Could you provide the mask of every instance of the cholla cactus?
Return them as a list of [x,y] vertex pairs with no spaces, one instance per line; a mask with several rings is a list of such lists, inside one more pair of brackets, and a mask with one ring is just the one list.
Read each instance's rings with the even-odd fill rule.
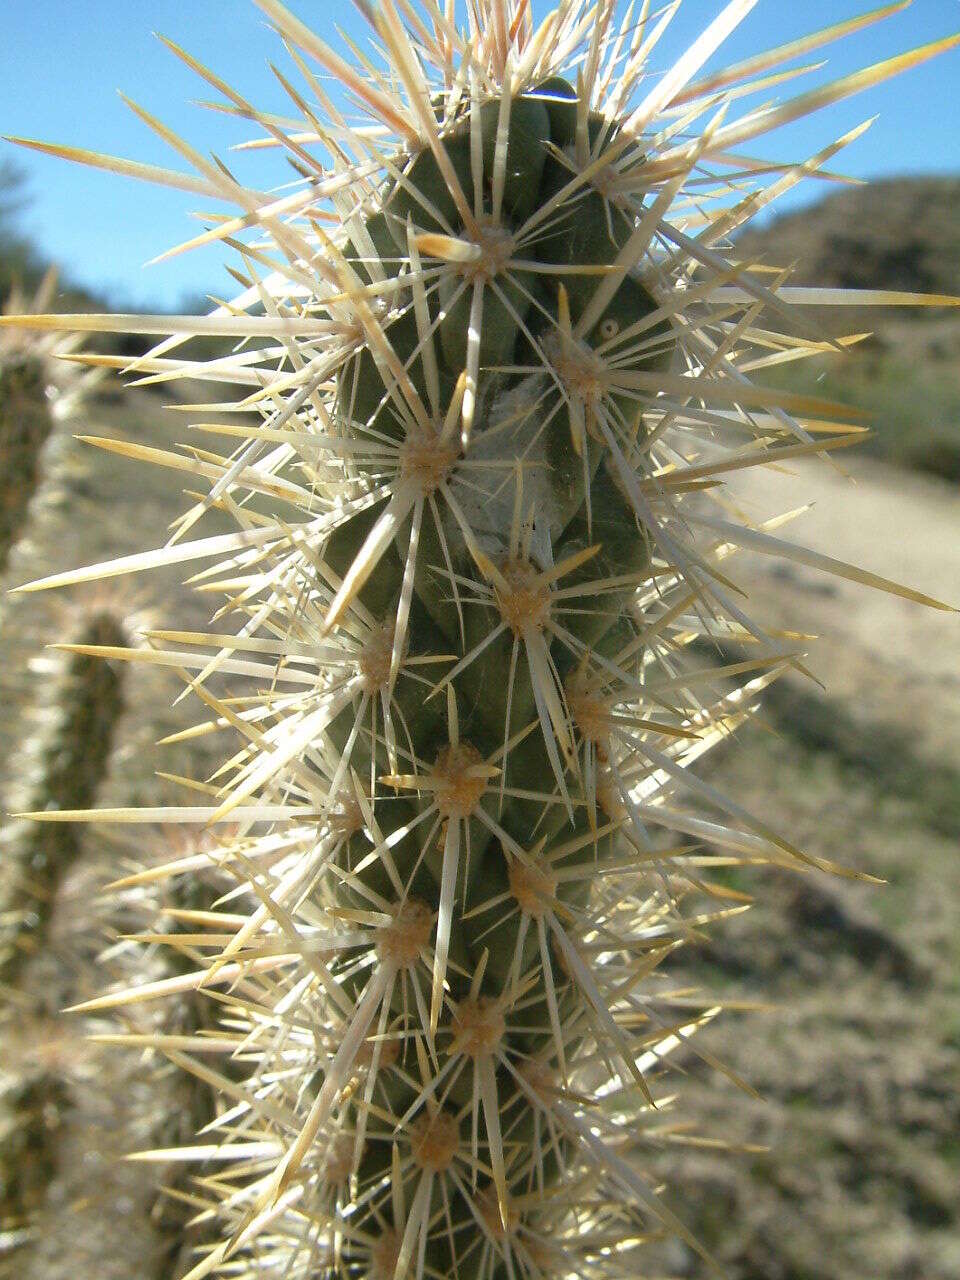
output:
[[[926,602],[914,592],[800,548],[737,516],[720,487],[726,473],[847,446],[859,430],[841,406],[756,386],[747,374],[844,345],[808,337],[801,307],[847,301],[836,292],[784,287],[787,273],[739,260],[729,235],[862,133],[863,125],[805,162],[773,167],[740,154],[752,139],[956,44],[945,40],[777,104],[737,112],[740,98],[806,71],[778,66],[902,7],[896,4],[716,73],[701,69],[754,3],[730,2],[671,70],[657,75],[657,42],[677,7],[631,9],[618,27],[612,1],[562,0],[537,28],[527,0],[469,0],[463,31],[451,0],[358,0],[375,45],[347,62],[275,0],[257,0],[287,43],[301,86],[280,75],[293,115],[264,114],[179,48],[186,61],[295,168],[296,182],[276,194],[252,189],[135,109],[198,170],[194,177],[73,150],[61,154],[230,201],[239,210],[181,248],[218,239],[237,249],[243,292],[207,317],[61,317],[33,323],[167,334],[137,371],[247,386],[231,424],[205,428],[237,443],[232,453],[128,451],[211,482],[164,549],[42,580],[33,589],[157,566],[212,561],[199,580],[226,600],[208,632],[153,631],[152,650],[100,651],[179,668],[206,709],[201,731],[238,734],[201,806],[104,814],[115,820],[234,824],[212,856],[237,878],[237,893],[194,919],[195,971],[88,1005],[105,1008],[194,986],[218,993],[222,1027],[216,1041],[163,1045],[177,1062],[222,1090],[227,1108],[184,1159],[216,1161],[197,1189],[224,1231],[189,1274],[376,1279],[633,1276],[644,1239],[668,1226],[697,1247],[643,1173],[644,1144],[669,1140],[654,1096],[663,1058],[713,1014],[652,980],[658,965],[710,911],[712,862],[811,863],[756,815],[699,779],[691,766],[749,713],[762,686],[802,659],[795,639],[767,633],[729,577],[726,560],[740,546],[787,557]],[[237,338],[234,354],[203,362],[178,358],[178,345],[197,333]],[[748,657],[719,672],[696,659],[696,639],[749,645]],[[237,532],[206,537],[194,531],[212,507],[234,516]],[[907,305],[951,300],[859,292],[853,301]],[[317,68],[339,79],[350,105],[331,101]],[[721,695],[720,675],[748,681]]]
[[29,1239],[30,1231],[56,1167],[56,1137],[69,1103],[61,1080],[49,1073],[37,1072],[28,1077],[15,1080],[5,1070],[0,1073],[0,1257],[5,1260]]
[[48,309],[56,294],[58,269],[51,265],[32,297],[28,297],[21,287],[15,287],[4,302],[2,314],[15,324],[0,331],[0,372],[26,366],[36,368],[43,396],[54,419],[64,418],[74,412],[83,396],[102,375],[98,369],[85,369],[73,359],[82,343],[80,335],[59,333],[56,329],[43,333],[31,332],[28,327],[16,327],[16,318],[28,315],[40,315]]
[[[123,646],[128,636],[114,613],[105,610],[93,612],[80,631],[76,648],[55,688],[52,730],[43,742],[30,790],[34,809],[59,810],[91,806],[106,772],[116,725],[123,708],[123,672],[115,666],[94,659],[84,650],[90,646]],[[3,911],[0,917],[0,985],[13,987],[30,957],[43,947],[57,889],[79,856],[80,829],[74,825],[55,826],[28,822],[6,828],[4,844]]]
[[[41,453],[56,421],[70,415],[103,372],[98,369],[85,369],[67,359],[81,345],[79,336],[56,331],[36,333],[24,328],[0,329],[0,572],[4,569],[9,551],[24,530],[28,506],[41,477]],[[25,313],[42,313],[50,306],[56,292],[57,270],[51,266],[31,300],[19,288],[13,290],[3,305],[3,315],[14,319]]]
[[[55,826],[24,822],[6,824],[0,838],[0,993],[0,1034],[6,1047],[0,1083],[0,1259],[10,1258],[30,1239],[43,1198],[56,1169],[61,1126],[69,1105],[69,1093],[56,1051],[23,1052],[17,1041],[38,1045],[59,1040],[51,1020],[57,998],[45,984],[43,966],[30,967],[38,956],[50,956],[49,928],[61,882],[77,864],[81,851],[80,829],[72,825]],[[123,709],[124,671],[79,652],[70,656],[52,690],[51,704],[43,709],[43,719],[49,722],[36,745],[37,762],[25,782],[33,807],[59,809],[92,805],[106,771],[117,721]],[[124,644],[127,635],[112,611],[92,611],[77,637],[80,644]],[[33,755],[30,743],[18,742],[21,762]]]

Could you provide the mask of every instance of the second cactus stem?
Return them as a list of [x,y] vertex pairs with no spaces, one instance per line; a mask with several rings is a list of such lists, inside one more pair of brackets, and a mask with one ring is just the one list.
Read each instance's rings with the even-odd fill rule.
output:
[[[123,709],[123,671],[81,651],[70,655],[52,709],[55,719],[49,739],[43,744],[30,808],[39,811],[88,809],[96,799],[97,790],[106,773],[116,724]],[[10,893],[4,908],[4,928],[0,936],[0,982],[15,987],[26,962],[43,946],[58,887],[81,853],[80,828],[74,825],[25,821],[20,829],[12,829],[8,848]],[[78,645],[121,646],[126,640],[124,628],[110,611],[97,611],[88,618],[77,637]]]

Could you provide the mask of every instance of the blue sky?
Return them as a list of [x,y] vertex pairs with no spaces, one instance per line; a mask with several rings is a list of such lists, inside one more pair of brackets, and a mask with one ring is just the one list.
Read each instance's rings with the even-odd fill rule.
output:
[[[132,97],[203,151],[227,155],[230,145],[248,136],[244,123],[195,107],[190,100],[215,96],[151,34],[157,30],[181,44],[263,108],[284,111],[286,99],[268,67],[270,60],[290,72],[287,52],[249,0],[6,0],[3,24],[5,50],[0,56],[0,133],[40,138],[179,168],[184,164],[127,109],[115,89]],[[184,295],[231,289],[216,247],[145,269],[148,259],[201,228],[189,215],[199,202],[191,197],[0,144],[0,153],[27,171],[33,201],[21,223],[75,281],[112,293],[117,304],[173,308]],[[868,116],[881,113],[874,127],[841,157],[844,171],[864,179],[903,173],[960,172],[960,48],[750,147],[753,153],[771,158],[803,159]],[[911,7],[804,60],[830,60],[820,72],[779,88],[781,98],[960,29],[960,0],[915,0]],[[762,0],[709,65],[723,65],[872,8],[871,0]],[[664,71],[722,7],[720,0],[686,0],[654,55],[653,68]],[[336,45],[335,23],[360,40],[366,28],[348,0],[287,0],[290,7]],[[263,185],[285,181],[289,173],[272,152],[230,160],[249,181]],[[792,202],[814,198],[823,185],[807,183]],[[535,14],[546,10],[546,0],[534,0]]]

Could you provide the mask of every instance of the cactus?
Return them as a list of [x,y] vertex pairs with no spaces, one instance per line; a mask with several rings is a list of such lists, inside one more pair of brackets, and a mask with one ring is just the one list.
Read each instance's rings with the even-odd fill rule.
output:
[[[0,1020],[10,1057],[0,1075],[0,1255],[17,1268],[21,1249],[31,1239],[48,1186],[57,1171],[60,1132],[72,1100],[58,1052],[36,1052],[36,1063],[14,1048],[18,1039],[43,1041],[53,1009],[43,967],[30,969],[31,960],[47,947],[49,927],[59,886],[81,853],[80,827],[71,825],[51,826],[30,822],[7,829],[0,937],[0,988],[7,997],[0,1005]],[[54,692],[55,723],[42,744],[31,799],[36,808],[59,808],[91,806],[106,770],[116,722],[123,708],[124,671],[83,654],[71,655]],[[123,643],[127,635],[113,614],[100,610],[88,617],[77,639],[82,643]]]
[[[63,1082],[51,1073],[37,1073],[28,1079],[5,1081],[0,1088],[0,1259],[8,1259],[29,1239],[30,1231],[56,1167],[57,1152],[56,1135],[69,1104]],[[0,1275],[4,1263],[0,1260]]]
[[[33,808],[43,811],[87,808],[95,801],[99,784],[106,773],[116,722],[123,709],[123,670],[78,652],[71,655],[56,693],[56,725],[43,747],[33,794]],[[7,875],[10,881],[0,932],[0,983],[11,987],[16,984],[28,959],[42,948],[59,883],[80,853],[80,828],[74,825],[51,826],[29,821],[19,829],[11,828]],[[87,619],[78,638],[78,645],[123,645],[127,635],[114,614],[99,610]]]
[[4,477],[0,487],[0,573],[5,568],[10,549],[24,528],[27,506],[38,484],[40,454],[53,426],[44,395],[40,370],[31,362],[25,361],[15,365],[0,366],[0,473]]
[[[76,1273],[103,1265],[113,1272],[169,1280],[175,1272],[173,1260],[181,1250],[190,1213],[174,1209],[185,1191],[164,1185],[178,1166],[132,1163],[123,1159],[149,1143],[165,1146],[189,1140],[211,1115],[204,1089],[155,1050],[143,1050],[153,1036],[183,1033],[186,1009],[175,1002],[142,1006],[125,1019],[125,1034],[140,1041],[120,1054],[110,1046],[112,1023],[104,1017],[35,1016],[37,1004],[47,1008],[88,994],[107,975],[112,986],[155,980],[177,971],[173,949],[153,943],[162,902],[150,875],[150,864],[189,853],[180,843],[138,831],[136,842],[115,839],[117,833],[105,830],[82,842],[82,858],[57,894],[56,910],[40,955],[20,979],[14,1001],[2,1010],[4,1050],[0,1089],[0,1277],[46,1274],[65,1257]],[[103,892],[124,868],[123,884]],[[184,1003],[199,1003],[200,993],[187,993]]]
[[[636,1275],[643,1240],[669,1229],[703,1252],[643,1172],[644,1147],[669,1140],[657,1102],[662,1061],[713,1015],[655,974],[690,930],[731,905],[709,867],[737,862],[810,866],[812,860],[690,767],[746,717],[763,687],[803,658],[800,639],[767,632],[729,576],[726,560],[740,547],[783,556],[942,608],[916,592],[788,543],[733,513],[720,488],[725,473],[845,447],[859,433],[843,406],[766,389],[747,373],[821,352],[831,344],[770,327],[782,316],[804,329],[801,304],[838,301],[737,259],[729,234],[863,131],[775,174],[737,154],[755,136],[947,49],[944,40],[774,106],[729,119],[746,80],[899,8],[876,11],[722,73],[701,68],[752,5],[731,2],[670,74],[652,75],[661,22],[646,7],[617,26],[612,1],[563,0],[538,28],[522,0],[471,0],[461,32],[451,3],[357,0],[377,46],[350,64],[275,0],[257,0],[287,43],[304,85],[281,78],[295,118],[262,113],[185,51],[170,47],[290,158],[299,180],[279,195],[252,190],[138,109],[199,171],[190,178],[87,153],[87,160],[231,201],[240,211],[186,245],[220,239],[238,248],[241,294],[206,317],[63,317],[23,323],[167,335],[136,371],[242,385],[231,422],[205,429],[235,443],[231,453],[127,451],[210,483],[165,549],[42,579],[31,590],[162,565],[208,562],[197,582],[226,599],[208,632],[152,631],[150,650],[89,646],[86,652],[174,666],[205,707],[199,733],[233,732],[221,770],[198,787],[209,803],[98,815],[132,823],[158,817],[225,830],[212,857],[237,890],[199,914],[192,972],[88,1003],[89,1010],[200,987],[220,994],[222,1066],[198,1033],[191,1050],[166,1046],[175,1062],[223,1092],[224,1112],[183,1159],[217,1161],[199,1182],[224,1234],[188,1275],[479,1279]],[[750,657],[720,670],[695,662],[694,640],[747,643]],[[175,352],[198,333],[238,338],[234,354],[201,363]],[[212,507],[236,517],[237,533],[205,537],[197,527]],[[342,81],[351,117],[328,97],[316,66]],[[876,294],[877,304],[956,303],[906,294]]]
[[[183,946],[178,935],[191,934],[194,918],[205,919],[205,912],[223,882],[210,870],[211,864],[205,854],[216,845],[210,833],[185,833],[181,827],[161,834],[153,861],[160,870],[163,906],[172,927],[170,935],[163,935],[165,968],[171,975],[188,975],[203,955],[190,945]],[[190,1164],[180,1164],[175,1182],[162,1179],[151,1217],[167,1247],[165,1257],[156,1270],[158,1280],[181,1274],[177,1260],[188,1257],[197,1240],[205,1237],[194,1222],[198,1201]],[[188,1144],[216,1118],[219,1094],[209,1081],[179,1071],[167,1063],[182,1101],[178,1112],[165,1116],[163,1130],[155,1139],[168,1149]],[[180,998],[164,1007],[163,1037],[206,1039],[217,1036],[220,1004],[203,990],[187,990]],[[168,877],[164,865],[184,859],[194,863],[190,871]],[[149,891],[151,870],[148,866],[126,878],[135,885],[144,880]],[[156,904],[154,893],[141,908],[145,914]],[[155,927],[155,922],[147,921],[147,928]]]
[[[9,552],[24,531],[28,505],[41,479],[41,453],[57,419],[72,413],[102,373],[96,368],[85,371],[59,357],[69,357],[80,344],[76,336],[57,333],[33,334],[26,330],[11,328],[0,332],[0,574],[5,569]],[[57,269],[49,269],[32,299],[27,300],[20,289],[14,289],[3,307],[4,315],[21,315],[25,307],[36,314],[46,310],[56,293]]]

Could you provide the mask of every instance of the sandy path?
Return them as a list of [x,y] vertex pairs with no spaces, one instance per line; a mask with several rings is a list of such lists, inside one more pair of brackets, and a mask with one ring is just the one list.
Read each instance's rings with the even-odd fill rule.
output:
[[[922,748],[960,763],[960,615],[932,609],[801,566],[746,552],[738,555],[731,574],[749,593],[760,615],[785,628],[816,633],[821,638],[811,647],[809,666],[826,684],[828,694],[851,702],[854,713],[895,723],[917,733]],[[732,479],[728,495],[754,520],[813,503],[813,507],[777,533],[786,540],[852,563],[960,608],[960,489],[955,485],[899,471],[868,460],[842,459],[850,479],[823,462],[796,463],[781,473],[750,471]]]

